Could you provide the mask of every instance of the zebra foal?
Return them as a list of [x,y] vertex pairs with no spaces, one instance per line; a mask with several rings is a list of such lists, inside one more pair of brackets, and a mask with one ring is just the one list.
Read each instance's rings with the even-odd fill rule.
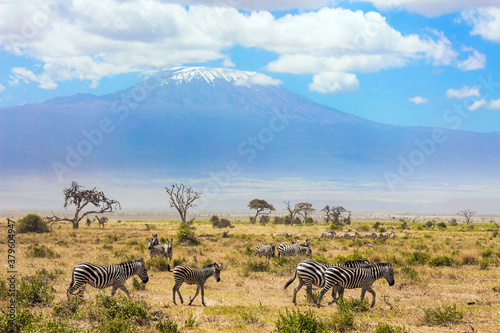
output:
[[255,255],[260,257],[265,256],[269,262],[270,258],[275,256],[275,249],[276,245],[271,243],[268,245],[264,245],[262,244],[257,246]]
[[325,285],[318,298],[317,303],[317,307],[320,307],[320,303],[323,296],[331,287],[332,289],[333,302],[337,303],[335,292],[339,292],[339,298],[343,297],[344,289],[349,289],[362,288],[361,297],[361,302],[364,298],[366,291],[369,291],[373,297],[371,307],[375,306],[375,300],[376,294],[372,287],[373,283],[380,278],[385,278],[391,287],[395,284],[394,275],[392,267],[390,263],[380,263],[364,268],[348,268],[340,266],[336,266],[328,267],[325,272]]
[[[369,260],[355,260],[347,261],[342,264],[324,264],[310,260],[306,260],[299,263],[296,268],[294,276],[284,285],[284,290],[298,277],[299,284],[297,286],[294,291],[292,302],[296,305],[296,296],[299,290],[305,285],[308,294],[315,304],[316,300],[312,293],[312,286],[323,288],[325,284],[325,272],[328,267],[337,266],[342,266],[352,268],[365,267],[369,267]],[[333,290],[332,292],[332,298],[333,296]]]
[[143,257],[139,259],[118,264],[108,265],[99,265],[86,262],[82,262],[75,265],[72,272],[72,279],[69,287],[67,290],[67,296],[69,301],[70,294],[75,296],[74,291],[79,289],[82,293],[86,284],[88,284],[96,288],[102,289],[113,286],[111,294],[113,296],[118,288],[124,291],[130,299],[129,291],[125,288],[124,284],[127,279],[134,275],[138,275],[141,279],[143,283],[147,283],[149,279]]
[[179,290],[181,286],[184,282],[191,285],[193,284],[197,284],[197,289],[194,297],[190,300],[189,305],[191,305],[194,300],[197,296],[201,289],[202,304],[206,307],[204,300],[204,285],[206,281],[209,277],[214,276],[217,282],[220,282],[220,272],[222,269],[222,263],[220,266],[214,262],[213,264],[207,265],[199,269],[190,267],[183,265],[176,266],[171,272],[170,270],[170,266],[167,266],[168,271],[173,273],[175,283],[173,289],[173,303],[177,305],[175,298],[177,292],[182,303],[183,303],[183,299]]

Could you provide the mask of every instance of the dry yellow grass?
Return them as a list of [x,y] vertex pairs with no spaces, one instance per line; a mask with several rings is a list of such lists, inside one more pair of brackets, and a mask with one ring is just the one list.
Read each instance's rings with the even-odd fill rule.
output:
[[[311,310],[322,320],[328,321],[337,310],[336,305],[327,306],[330,296],[326,295],[319,309],[307,301],[304,287],[297,295],[298,307],[291,302],[297,280],[285,291],[283,286],[292,276],[299,257],[279,267],[277,259],[271,260],[270,272],[255,272],[249,269],[248,262],[265,262],[252,254],[258,244],[279,243],[286,240],[281,236],[286,232],[299,236],[302,241],[308,238],[312,240],[313,257],[320,255],[331,262],[338,256],[348,257],[358,253],[372,262],[393,262],[396,284],[391,288],[383,278],[373,285],[378,298],[375,307],[366,312],[354,314],[358,332],[374,332],[379,322],[385,322],[395,327],[404,327],[411,332],[498,332],[500,325],[500,270],[498,266],[500,259],[500,237],[493,237],[486,224],[476,224],[476,230],[463,230],[462,225],[444,230],[411,230],[412,238],[403,238],[403,232],[396,230],[397,238],[383,241],[372,241],[373,247],[363,246],[363,240],[327,240],[319,238],[327,225],[296,226],[236,224],[235,229],[227,229],[231,238],[220,238],[221,229],[214,229],[207,223],[195,223],[196,234],[214,234],[216,238],[201,238],[200,246],[181,246],[176,241],[178,221],[117,221],[111,220],[103,231],[95,225],[73,230],[70,224],[56,224],[56,229],[49,234],[17,234],[16,265],[19,277],[33,274],[41,268],[59,269],[64,272],[54,285],[57,291],[54,303],[65,300],[73,266],[78,262],[85,261],[102,264],[118,263],[130,258],[142,258],[149,260],[146,238],[155,233],[164,238],[174,238],[173,259],[186,259],[187,264],[200,266],[210,260],[224,263],[220,284],[210,277],[205,286],[205,308],[201,304],[200,294],[191,306],[186,306],[197,287],[183,284],[180,290],[185,301],[183,305],[174,305],[172,301],[173,278],[171,273],[149,270],[150,279],[144,291],[133,291],[132,278],[125,283],[133,299],[145,300],[151,307],[150,313],[160,311],[185,331],[222,332],[272,332],[279,314],[297,308],[303,312]],[[465,314],[461,323],[447,326],[429,326],[422,324],[423,308],[435,308],[453,304]],[[431,257],[446,256],[454,258],[459,265],[451,266],[408,265],[408,255],[416,251],[429,253]],[[61,256],[53,259],[26,257],[29,245],[46,245]],[[111,288],[101,291],[87,286],[86,301],[93,299],[99,293],[110,294]],[[351,229],[366,229],[359,234],[367,233],[366,228],[374,223],[353,222]],[[2,237],[0,254],[6,262],[7,242]],[[360,290],[346,290],[346,298],[359,298]],[[489,258],[489,268],[480,270],[482,255]],[[48,308],[34,308],[46,316],[55,316]],[[87,328],[93,323],[72,320],[78,327]],[[188,318],[195,318],[194,328],[183,327]],[[0,232],[7,235],[6,220],[2,220]],[[153,324],[140,328],[145,331],[155,331]],[[404,270],[405,265],[415,271],[416,277]],[[1,279],[6,279],[6,267],[0,275]],[[491,249],[491,254],[482,254],[486,249]],[[384,223],[396,227],[399,223]],[[62,240],[67,244],[55,245]],[[472,264],[463,265],[464,260]],[[116,295],[124,294],[119,290]]]

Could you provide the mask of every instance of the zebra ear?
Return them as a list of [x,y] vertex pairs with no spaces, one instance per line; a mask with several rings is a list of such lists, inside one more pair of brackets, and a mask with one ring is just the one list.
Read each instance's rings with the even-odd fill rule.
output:
[[223,265],[224,264],[220,263],[220,267],[219,265],[221,272],[223,269]]

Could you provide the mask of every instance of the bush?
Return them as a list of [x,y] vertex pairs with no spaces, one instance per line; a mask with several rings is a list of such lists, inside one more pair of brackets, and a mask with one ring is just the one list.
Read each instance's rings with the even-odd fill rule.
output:
[[439,222],[441,223],[438,223],[435,225],[439,228],[446,229],[447,227],[446,223],[444,222]]
[[266,262],[262,261],[258,262],[249,261],[247,265],[247,271],[256,272],[268,272],[270,269],[270,265]]
[[178,325],[172,321],[168,319],[167,320],[158,322],[155,327],[157,331],[165,333],[180,333],[180,330],[178,329]]
[[51,232],[46,222],[39,216],[35,214],[29,214],[24,217],[18,220],[16,224],[16,232],[19,233],[35,232],[36,233],[44,233]]
[[455,304],[449,305],[442,308],[440,307],[436,309],[429,308],[423,309],[425,315],[421,322],[430,325],[440,325],[457,324],[461,322],[463,318],[463,312],[457,309]]
[[264,226],[268,223],[269,223],[270,219],[271,218],[267,215],[261,215],[259,221],[260,224]]
[[439,256],[434,258],[429,261],[428,265],[432,267],[443,266],[452,266],[457,263],[456,262],[455,259],[452,258],[447,256]]
[[16,291],[17,301],[19,304],[29,306],[37,304],[48,304],[54,299],[56,291],[53,286],[49,283],[50,279],[47,275],[37,272],[35,275],[24,277],[22,278],[21,283],[19,287]]
[[451,219],[449,222],[450,226],[457,226],[458,224],[457,219],[455,218]]
[[132,285],[134,290],[145,290],[146,288],[146,284],[141,281],[140,281],[134,276],[132,280]]
[[166,258],[162,256],[157,256],[147,261],[146,260],[146,265],[147,269],[151,269],[162,272],[164,271],[168,271],[168,262]]
[[193,231],[197,228],[189,226],[186,222],[181,222],[177,233],[177,238],[179,243],[181,243],[189,245],[198,245],[201,243],[195,235]]
[[416,251],[414,252],[409,254],[406,260],[409,265],[418,264],[422,264],[422,265],[428,262],[430,258],[430,254],[418,251]]
[[220,223],[219,217],[216,215],[212,215],[212,216],[209,221],[212,225],[214,227],[219,227]]
[[13,322],[10,319],[7,312],[3,307],[0,311],[0,332],[18,333],[19,332],[29,332],[34,331],[33,325],[39,318],[34,316],[27,308],[18,308],[16,312],[16,316]]
[[96,307],[101,315],[101,321],[107,321],[111,319],[118,319],[122,321],[130,321],[140,325],[148,324],[150,320],[148,313],[148,307],[146,303],[123,297],[115,297],[103,295],[96,295]]
[[284,222],[284,218],[279,216],[275,216],[273,220],[273,224],[283,224]]
[[342,300],[338,300],[338,310],[333,316],[331,320],[331,328],[336,332],[346,332],[354,329],[355,327],[354,318],[354,314],[350,307]]
[[483,270],[487,269],[489,266],[489,260],[487,258],[483,258],[482,260],[481,258],[480,265],[480,269]]
[[278,320],[275,323],[276,327],[274,332],[285,333],[304,333],[311,332],[309,333],[329,332],[327,325],[317,319],[313,311],[310,310],[305,313],[300,313],[300,310],[295,311],[289,312],[287,308],[285,314],[280,312]]
[[412,285],[413,284],[416,282],[418,282],[422,279],[419,278],[418,272],[414,269],[406,266],[402,268],[402,272],[406,274],[410,280]]
[[408,332],[410,331],[403,327],[399,327],[393,328],[390,324],[386,323],[379,323],[375,331],[375,333],[410,333]]
[[27,257],[42,258],[47,258],[51,259],[58,258],[61,256],[48,247],[44,245],[42,245],[39,247],[32,245],[30,245],[26,254]]
[[365,298],[362,302],[361,300],[357,298],[353,298],[349,299],[341,298],[338,302],[337,308],[338,306],[339,311],[343,311],[345,312],[349,311],[360,312],[365,312],[369,310],[370,306],[369,301]]

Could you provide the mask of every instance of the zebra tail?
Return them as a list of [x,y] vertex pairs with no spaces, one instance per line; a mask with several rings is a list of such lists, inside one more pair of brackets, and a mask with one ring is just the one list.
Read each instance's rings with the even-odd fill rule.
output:
[[284,289],[286,289],[295,279],[297,275],[297,270],[295,270],[295,273],[293,277],[284,285]]
[[170,266],[168,263],[167,266],[167,271],[169,272],[173,272],[170,270]]

